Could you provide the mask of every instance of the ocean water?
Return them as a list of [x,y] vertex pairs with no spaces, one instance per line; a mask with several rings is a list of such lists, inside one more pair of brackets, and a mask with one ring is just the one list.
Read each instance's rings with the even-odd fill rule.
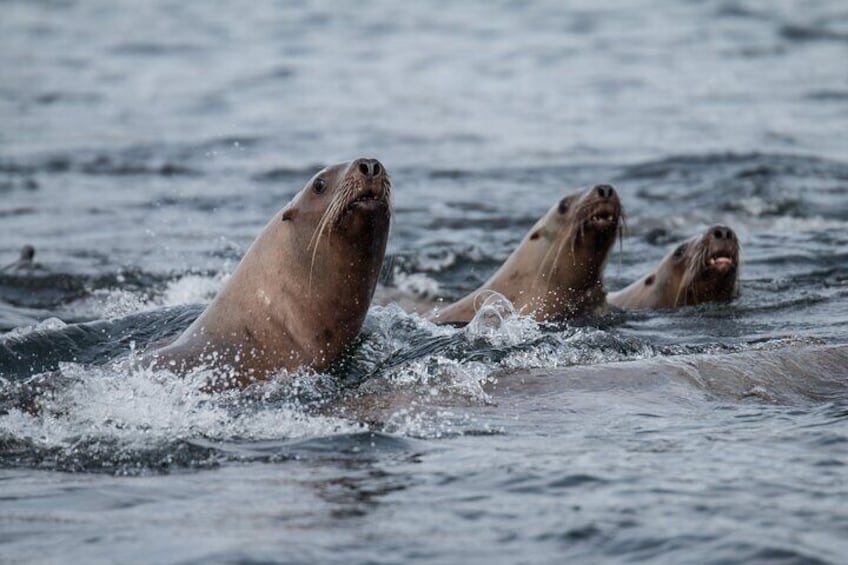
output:
[[[18,563],[533,563],[653,561],[675,563],[843,563],[848,551],[848,368],[817,375],[802,370],[789,386],[768,362],[745,367],[749,380],[733,383],[681,378],[664,369],[703,353],[722,360],[848,341],[848,6],[837,1],[440,2],[227,2],[0,1],[0,267],[14,261],[25,244],[35,246],[35,261],[0,272],[0,561]],[[627,313],[547,327],[511,315],[494,327],[479,319],[463,329],[437,327],[393,304],[372,307],[361,337],[345,364],[326,374],[301,373],[241,392],[202,393],[203,373],[181,379],[126,368],[136,351],[184,330],[219,288],[266,221],[323,165],[361,156],[377,156],[393,175],[395,211],[381,286],[410,298],[457,298],[488,278],[550,204],[580,186],[607,181],[618,189],[626,214],[626,235],[609,259],[604,282],[615,290],[640,277],[678,242],[721,222],[734,227],[742,244],[741,294],[733,303],[651,313]],[[16,407],[34,378],[44,390],[44,409],[37,416]],[[605,378],[593,379],[572,371],[598,366]]]

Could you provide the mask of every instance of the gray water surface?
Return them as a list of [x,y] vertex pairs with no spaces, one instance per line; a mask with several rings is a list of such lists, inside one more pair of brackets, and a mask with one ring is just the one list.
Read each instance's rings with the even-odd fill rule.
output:
[[[750,367],[758,386],[735,395],[680,379],[609,380],[609,387],[562,378],[569,367],[626,361],[848,343],[848,7],[837,1],[607,2],[356,2],[221,3],[60,1],[0,1],[0,267],[14,260],[25,243],[36,247],[35,263],[0,273],[0,562],[229,563],[533,563],[654,561],[674,563],[842,563],[848,553],[848,371],[783,390],[766,368]],[[741,295],[733,303],[653,313],[629,313],[550,328],[514,317],[495,327],[439,328],[392,305],[372,308],[359,343],[345,366],[330,375],[307,374],[240,393],[209,395],[200,391],[201,374],[181,381],[125,367],[127,356],[186,327],[220,286],[266,221],[323,165],[362,156],[377,156],[393,175],[395,212],[382,285],[404,295],[454,299],[485,281],[550,205],[579,186],[607,181],[617,187],[627,215],[627,236],[608,261],[606,285],[617,290],[641,276],[679,242],[719,222],[734,227],[742,243]],[[19,384],[35,375],[57,385],[38,416],[12,407]]]

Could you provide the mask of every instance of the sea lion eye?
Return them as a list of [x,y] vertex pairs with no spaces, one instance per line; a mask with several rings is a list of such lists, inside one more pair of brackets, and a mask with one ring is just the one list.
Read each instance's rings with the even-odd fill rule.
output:
[[567,196],[566,198],[564,198],[560,201],[558,206],[558,210],[560,214],[565,214],[569,208],[570,200]]
[[317,194],[321,194],[325,191],[326,187],[326,181],[322,178],[317,178],[313,183],[312,187],[313,191]]
[[684,253],[688,246],[688,244],[680,244],[675,250],[673,254],[674,259],[678,259],[682,257]]

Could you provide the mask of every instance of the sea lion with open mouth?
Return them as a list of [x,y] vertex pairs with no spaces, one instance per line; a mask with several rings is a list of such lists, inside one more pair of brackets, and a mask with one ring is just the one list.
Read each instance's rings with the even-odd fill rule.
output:
[[276,372],[303,367],[320,370],[337,360],[358,334],[371,301],[384,257],[391,216],[391,183],[387,171],[376,159],[358,159],[325,168],[314,176],[290,203],[274,216],[250,247],[235,271],[200,317],[171,344],[145,354],[140,363],[181,373],[195,367],[208,367],[229,378],[212,384],[219,388],[246,384],[254,380],[267,378]]
[[712,225],[701,235],[692,238],[678,246],[662,260],[656,269],[622,290],[610,293],[607,298],[610,304],[625,309],[659,309],[713,302],[729,301],[736,296],[740,254],[738,238],[731,228],[721,225]]
[[601,184],[574,193],[555,204],[533,227],[497,272],[478,289],[456,302],[434,312],[429,318],[436,323],[453,324],[467,323],[490,297],[501,295],[510,301],[516,310],[541,322],[563,320],[584,314],[603,313],[606,309],[605,291],[602,280],[603,269],[610,250],[622,226],[622,210],[618,194],[611,185]]

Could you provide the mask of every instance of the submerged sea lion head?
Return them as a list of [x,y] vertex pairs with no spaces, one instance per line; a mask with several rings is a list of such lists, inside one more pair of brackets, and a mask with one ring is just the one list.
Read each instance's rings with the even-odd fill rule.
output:
[[21,249],[19,259],[7,265],[0,268],[0,272],[17,269],[32,267],[35,254],[35,248],[29,244],[25,244]]
[[[740,248],[737,236],[731,228],[723,225],[713,225],[702,234],[681,244],[662,261],[660,269],[668,279],[666,283],[669,292],[673,294],[673,306],[701,304],[707,302],[726,301],[735,297],[739,266]],[[645,284],[656,284],[656,276],[647,278]]]

